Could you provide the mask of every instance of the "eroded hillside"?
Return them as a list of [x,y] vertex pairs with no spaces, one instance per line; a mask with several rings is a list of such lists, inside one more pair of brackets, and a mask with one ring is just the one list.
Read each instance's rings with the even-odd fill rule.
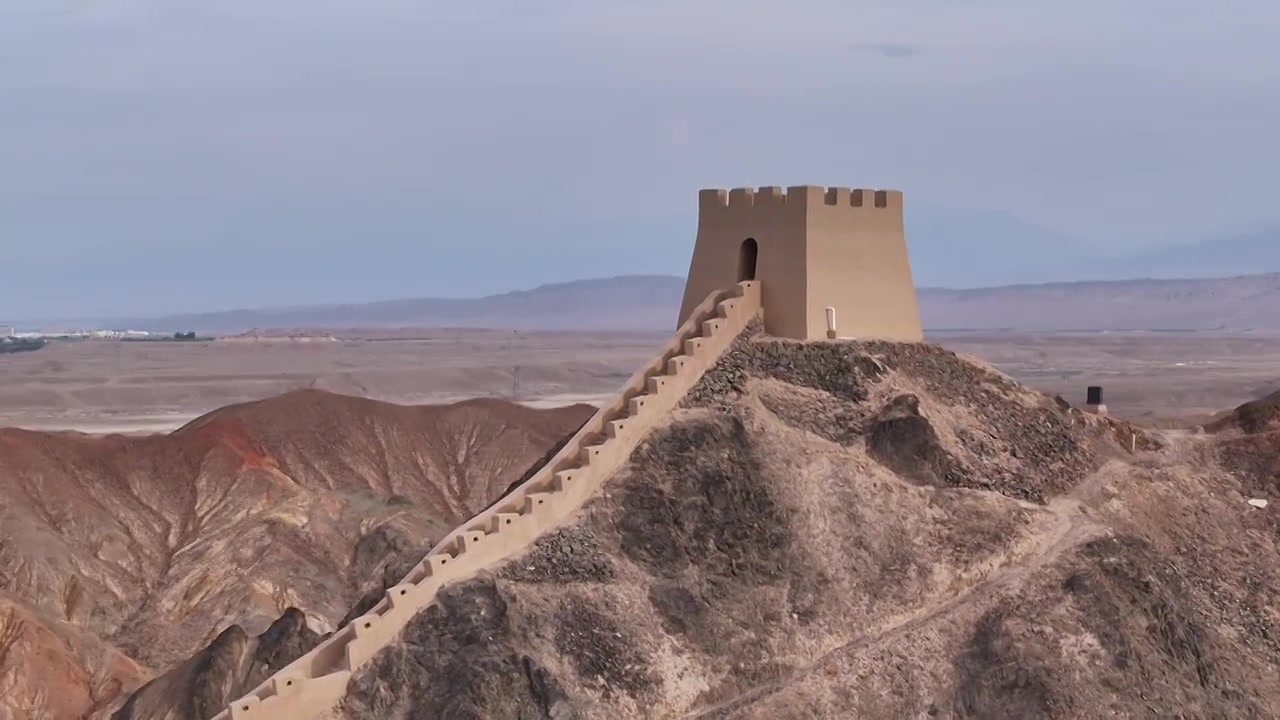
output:
[[1208,439],[1176,434],[1149,436],[1122,423],[1089,416],[933,346],[871,343],[800,343],[744,337],[570,524],[538,540],[531,552],[446,590],[391,645],[357,673],[336,716],[345,720],[396,718],[784,718],[1177,716],[1191,708],[1202,717],[1270,717],[1280,705],[1273,669],[1280,658],[1274,601],[1280,557],[1274,526],[1246,503],[1240,478],[1223,470]]
[[[209,645],[234,649],[241,666],[221,676],[224,683],[256,682],[288,654],[336,626],[372,583],[380,584],[387,565],[421,553],[461,520],[477,512],[536,465],[593,412],[587,405],[539,411],[500,401],[478,400],[444,406],[404,407],[310,390],[217,411],[167,436],[98,438],[77,434],[0,430],[0,717],[67,718],[105,714],[157,670],[164,671]],[[251,637],[263,633],[277,640],[261,651]]]

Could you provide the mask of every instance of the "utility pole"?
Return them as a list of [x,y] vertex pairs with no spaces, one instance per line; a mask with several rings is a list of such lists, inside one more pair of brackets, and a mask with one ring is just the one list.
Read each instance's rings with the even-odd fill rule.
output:
[[513,354],[513,342],[516,338],[518,334],[518,330],[513,330],[506,343],[506,353],[509,361],[512,361],[512,378],[511,401],[518,402],[521,394],[520,375],[520,365],[514,362],[515,358]]

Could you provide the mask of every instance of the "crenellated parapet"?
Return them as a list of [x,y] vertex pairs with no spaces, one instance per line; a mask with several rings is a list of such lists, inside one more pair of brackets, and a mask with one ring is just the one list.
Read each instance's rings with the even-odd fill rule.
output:
[[699,206],[701,212],[768,209],[832,207],[864,208],[889,210],[902,208],[902,192],[897,190],[812,186],[792,186],[784,189],[778,186],[766,186],[757,188],[705,189],[699,192]]

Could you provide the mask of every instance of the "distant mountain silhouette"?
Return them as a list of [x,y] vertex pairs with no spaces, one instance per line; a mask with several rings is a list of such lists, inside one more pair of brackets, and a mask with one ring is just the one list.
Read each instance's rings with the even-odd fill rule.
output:
[[[918,292],[923,322],[930,330],[1260,330],[1280,330],[1280,273],[1204,279],[1151,279],[1018,285],[971,289],[922,288]],[[129,326],[166,332],[190,328],[203,333],[238,333],[254,328],[293,328],[486,327],[524,329],[604,331],[661,331],[673,328],[683,288],[682,277],[651,275],[586,280],[541,286],[535,289],[473,299],[420,298],[374,303],[228,312],[120,322]]]
[[1097,273],[1079,276],[1112,279],[1137,277],[1158,278],[1207,277],[1220,277],[1280,271],[1280,225],[1249,232],[1223,235],[1194,243],[1168,246],[1120,257],[1098,265]]
[[208,333],[237,333],[257,328],[495,327],[517,329],[566,330],[613,330],[632,331],[674,327],[684,280],[676,276],[638,275],[584,280],[544,285],[536,288],[471,299],[422,298],[365,303],[257,310],[247,309],[201,314],[187,314],[151,319],[125,319],[112,321],[111,325],[166,332],[176,329],[192,329]]
[[[333,298],[336,302],[285,307],[252,307],[221,312],[84,320],[82,324],[175,332],[237,333],[256,328],[496,327],[517,329],[658,330],[671,328],[677,313],[692,232],[691,217],[583,225],[557,239],[511,250],[486,280],[488,287],[535,285],[532,289],[468,298],[413,297],[379,302],[343,302],[354,287],[365,287],[377,276],[380,289],[393,297],[411,287],[438,288],[442,294],[458,289],[457,277],[473,277],[477,265],[457,248],[428,257],[420,245],[349,247],[346,255],[320,247],[301,256],[287,245],[265,245],[253,251],[254,263],[235,267],[233,247],[222,250],[184,246],[158,253],[154,261],[202,269],[173,285],[147,285],[186,306],[214,301],[209,285],[224,285],[219,278],[233,274],[241,287],[271,289],[249,297]],[[985,328],[1011,326],[1040,329],[1096,325],[1100,327],[1269,327],[1280,322],[1265,319],[1276,299],[1265,280],[1188,281],[1183,278],[1229,278],[1253,273],[1280,272],[1280,225],[1123,255],[1108,255],[1086,242],[999,212],[962,209],[908,202],[905,211],[913,277],[920,288],[951,288],[950,292],[922,291],[922,310],[927,326]],[[538,285],[544,259],[572,257],[574,269],[588,276],[611,268],[636,269],[638,274]],[[127,273],[127,253],[102,258],[93,282],[76,283],[82,292],[95,292],[95,281]],[[365,267],[339,283],[332,280],[333,267]],[[1178,280],[1170,286],[1129,280],[1133,278]],[[1222,304],[1225,296],[1250,304],[1234,309]],[[425,271],[412,282],[405,268],[421,268]],[[454,268],[447,282],[440,280],[440,268]],[[1001,307],[999,303],[1016,298],[1019,308]]]
[[1004,329],[1046,331],[1095,330],[1171,330],[1280,331],[1280,273],[1219,278],[1191,279],[1152,279],[1027,285],[965,290],[922,289],[918,293],[924,326],[933,331],[969,329],[987,330]]
[[[696,228],[696,195],[691,191],[668,207],[601,218],[531,217],[425,207],[403,221],[371,233],[367,218],[378,209],[364,206],[266,203],[245,215],[210,214],[205,207],[182,205],[147,208],[145,231],[136,229],[140,210],[109,206],[93,217],[96,231],[139,239],[81,247],[74,253],[55,252],[55,244],[33,243],[16,257],[5,257],[5,282],[0,285],[0,313],[27,322],[198,312],[218,308],[286,308],[293,305],[350,304],[377,298],[474,297],[578,279],[625,275],[681,275],[686,272]],[[956,208],[931,203],[908,192],[905,221],[918,283],[925,286],[968,287],[1078,279],[1077,269],[1097,253],[1087,241],[1045,229],[1006,212]],[[53,282],[69,291],[50,298],[47,290]]]
[[[351,307],[373,314],[370,323],[394,323],[395,312],[414,324],[502,324],[523,327],[571,325],[585,315],[599,316],[604,307],[569,305],[576,314],[565,322],[566,312],[513,306],[535,299],[580,292],[593,303],[612,302],[608,323],[623,328],[654,323],[639,305],[657,285],[615,288],[614,301],[590,294],[593,286],[564,281],[617,274],[670,277],[685,273],[696,224],[696,208],[691,201],[663,214],[529,224],[526,217],[450,218],[447,214],[385,229],[366,241],[363,220],[342,209],[308,206],[262,209],[263,216],[209,218],[186,208],[169,208],[147,218],[153,230],[183,237],[183,242],[152,241],[87,248],[71,257],[42,255],[41,247],[6,261],[6,282],[0,286],[0,311],[23,325],[114,325],[167,312],[198,312],[163,328],[175,330],[208,322],[208,331],[301,323],[326,304],[322,321]],[[1004,212],[939,206],[909,194],[904,213],[913,272],[919,287],[971,288],[1082,280],[1223,276],[1280,271],[1280,223],[1259,231],[1227,233],[1193,244],[1121,254]],[[468,297],[473,299],[372,303],[367,298]],[[250,311],[204,313],[204,308],[254,308]],[[53,282],[69,290],[52,298],[46,290]],[[504,292],[511,288],[535,288],[530,295]]]
[[1099,252],[1080,239],[1029,223],[1003,212],[926,207],[917,208],[909,202],[904,212],[910,259],[914,278],[918,287],[974,288],[1024,283],[1067,281],[1090,277]]

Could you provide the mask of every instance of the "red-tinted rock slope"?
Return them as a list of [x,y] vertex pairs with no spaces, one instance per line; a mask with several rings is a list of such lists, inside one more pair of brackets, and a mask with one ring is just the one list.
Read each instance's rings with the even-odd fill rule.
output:
[[516,482],[586,420],[594,409],[583,405],[540,411],[498,400],[476,400],[444,406],[406,407],[315,391],[300,391],[271,399],[222,409],[164,437],[105,437],[0,429],[0,718],[64,718],[104,715],[144,680],[199,651],[233,625],[223,642],[290,623],[305,638],[330,631],[371,584],[381,584],[384,567],[407,553],[416,560],[427,547]]

